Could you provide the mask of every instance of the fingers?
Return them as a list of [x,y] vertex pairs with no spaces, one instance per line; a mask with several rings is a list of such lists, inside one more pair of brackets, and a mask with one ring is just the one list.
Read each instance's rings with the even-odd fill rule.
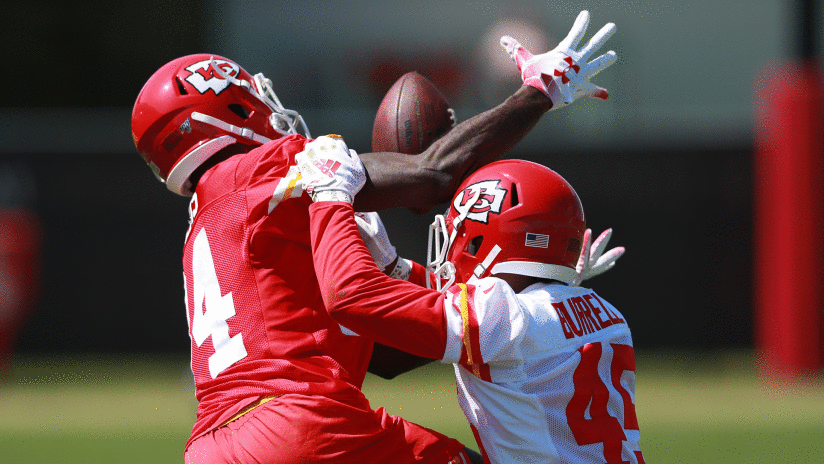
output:
[[502,36],[500,39],[500,44],[507,52],[509,55],[514,57],[513,51],[519,45],[519,42],[510,36]]
[[595,89],[588,95],[587,96],[604,100],[608,99],[609,95],[607,90],[601,87],[595,86]]
[[586,229],[583,236],[582,243],[581,253],[580,253],[578,262],[576,266],[576,270],[580,275],[589,265],[590,256],[589,249],[590,251],[591,233],[591,229]]
[[599,264],[604,263],[611,263],[610,268],[626,251],[625,247],[615,247],[607,252],[599,258]]
[[574,24],[567,37],[561,41],[556,49],[574,49],[583,37],[586,31],[591,16],[587,10],[583,10],[579,14]]
[[575,91],[575,99],[585,96],[589,97],[598,98],[604,100],[608,99],[609,94],[607,89],[597,86],[589,82],[585,82],[580,84],[579,84]]
[[362,236],[366,233],[368,235],[373,235],[377,229],[374,219],[372,215],[376,213],[369,213],[355,212],[355,220],[357,224]]
[[582,280],[586,280],[599,275],[611,269],[615,266],[617,259],[623,255],[625,251],[625,247],[617,247],[610,250],[602,256],[594,263],[592,263],[586,271]]
[[617,54],[611,50],[585,65],[585,78],[590,79],[600,72],[613,64],[617,61]]
[[616,32],[617,28],[614,23],[609,23],[602,27],[583,47],[579,53],[575,51],[586,32],[590,19],[590,13],[584,9],[578,15],[567,37],[553,50],[543,54],[534,56],[516,40],[510,36],[502,36],[499,43],[515,61],[525,85],[532,86],[540,90],[553,101],[553,108],[563,107],[583,96],[587,96],[604,100],[608,99],[609,93],[606,89],[588,82],[591,78],[617,61],[617,54],[611,50],[590,62],[586,61]]
[[599,30],[587,43],[579,52],[581,56],[581,61],[587,61],[590,55],[596,51],[616,32],[617,28],[614,23],[608,23]]
[[603,254],[610,239],[612,234],[612,230],[611,228],[602,232],[595,240],[592,245],[591,249],[590,260],[596,260]]
[[527,61],[533,57],[532,53],[527,50],[516,40],[510,36],[503,36],[500,40],[501,45],[514,60],[519,70],[521,70],[523,63]]
[[616,262],[625,252],[625,247],[617,247],[610,250],[598,259],[597,262],[591,265],[586,276],[587,279],[601,274],[611,269],[615,266]]

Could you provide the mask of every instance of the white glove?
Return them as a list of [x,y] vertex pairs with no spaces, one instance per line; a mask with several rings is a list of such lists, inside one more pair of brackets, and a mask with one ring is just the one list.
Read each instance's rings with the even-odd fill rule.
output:
[[582,250],[576,268],[577,275],[570,284],[570,286],[579,286],[583,281],[601,274],[612,268],[615,264],[618,258],[623,255],[625,251],[625,247],[617,247],[604,254],[608,242],[611,237],[612,230],[611,228],[604,231],[595,241],[590,248],[591,234],[591,229],[587,229],[584,234]]
[[617,58],[615,51],[610,51],[587,63],[590,56],[602,46],[617,29],[613,23],[608,23],[586,43],[582,49],[575,50],[586,31],[590,18],[589,12],[584,10],[578,16],[569,34],[554,50],[538,55],[533,55],[511,36],[502,36],[500,43],[514,60],[521,73],[524,85],[529,85],[540,90],[550,98],[553,104],[552,109],[556,109],[573,103],[575,99],[585,96],[608,99],[608,91],[589,82],[592,77],[615,62]]
[[374,212],[365,213],[355,212],[355,219],[361,236],[377,266],[384,272],[386,267],[394,261],[398,256],[395,248],[390,242],[387,233],[378,213]]
[[354,197],[365,184],[365,169],[360,159],[354,151],[348,149],[344,141],[338,136],[324,136],[306,144],[305,149],[294,157],[300,171],[304,189],[311,197],[314,202],[321,201],[345,201],[353,204]]

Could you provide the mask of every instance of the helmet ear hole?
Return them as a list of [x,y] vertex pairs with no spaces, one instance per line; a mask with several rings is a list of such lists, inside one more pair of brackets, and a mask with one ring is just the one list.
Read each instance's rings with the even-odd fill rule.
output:
[[180,95],[188,95],[188,92],[178,76],[175,76],[174,80]]
[[518,195],[517,184],[513,183],[511,187],[511,206],[513,207],[518,205],[519,203],[519,199]]
[[248,113],[244,107],[239,104],[230,104],[229,106],[228,104],[228,109],[242,119],[248,119],[250,114]]
[[483,241],[483,235],[475,237],[467,243],[466,252],[474,256],[476,255]]

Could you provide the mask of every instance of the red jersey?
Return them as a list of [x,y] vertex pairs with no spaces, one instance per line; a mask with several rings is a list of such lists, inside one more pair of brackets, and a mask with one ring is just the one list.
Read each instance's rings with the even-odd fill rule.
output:
[[191,368],[194,375],[198,402],[197,417],[189,442],[224,423],[247,406],[263,398],[288,393],[297,393],[335,398],[364,398],[360,390],[371,354],[373,342],[367,338],[343,334],[338,323],[329,316],[324,306],[314,271],[310,241],[308,206],[310,200],[302,191],[294,158],[310,141],[299,135],[290,135],[224,161],[207,171],[200,179],[190,205],[190,226],[187,233],[183,256],[187,314],[191,341]]

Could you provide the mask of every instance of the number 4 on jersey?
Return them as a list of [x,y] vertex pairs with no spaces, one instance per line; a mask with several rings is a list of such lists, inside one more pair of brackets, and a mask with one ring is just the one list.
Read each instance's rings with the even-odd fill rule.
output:
[[[573,375],[574,393],[566,409],[567,420],[576,442],[580,446],[603,443],[606,464],[630,464],[622,459],[622,441],[626,440],[625,430],[639,430],[634,404],[628,392],[620,383],[620,377],[624,371],[635,371],[634,350],[630,345],[611,344],[614,353],[610,369],[610,377],[614,388],[621,396],[624,406],[624,427],[622,428],[617,418],[610,416],[607,409],[610,392],[598,374],[598,366],[602,353],[602,343],[587,343],[580,348],[581,360]],[[634,451],[638,464],[644,464],[644,459],[640,451]],[[590,418],[586,418],[587,406]]]
[[218,374],[236,362],[247,356],[247,352],[243,342],[242,332],[230,338],[228,325],[226,321],[236,314],[231,291],[222,296],[213,258],[205,229],[201,229],[197,235],[193,244],[192,263],[194,307],[194,314],[191,324],[191,335],[198,348],[211,336],[215,352],[209,358],[209,370],[212,378],[216,378]]

